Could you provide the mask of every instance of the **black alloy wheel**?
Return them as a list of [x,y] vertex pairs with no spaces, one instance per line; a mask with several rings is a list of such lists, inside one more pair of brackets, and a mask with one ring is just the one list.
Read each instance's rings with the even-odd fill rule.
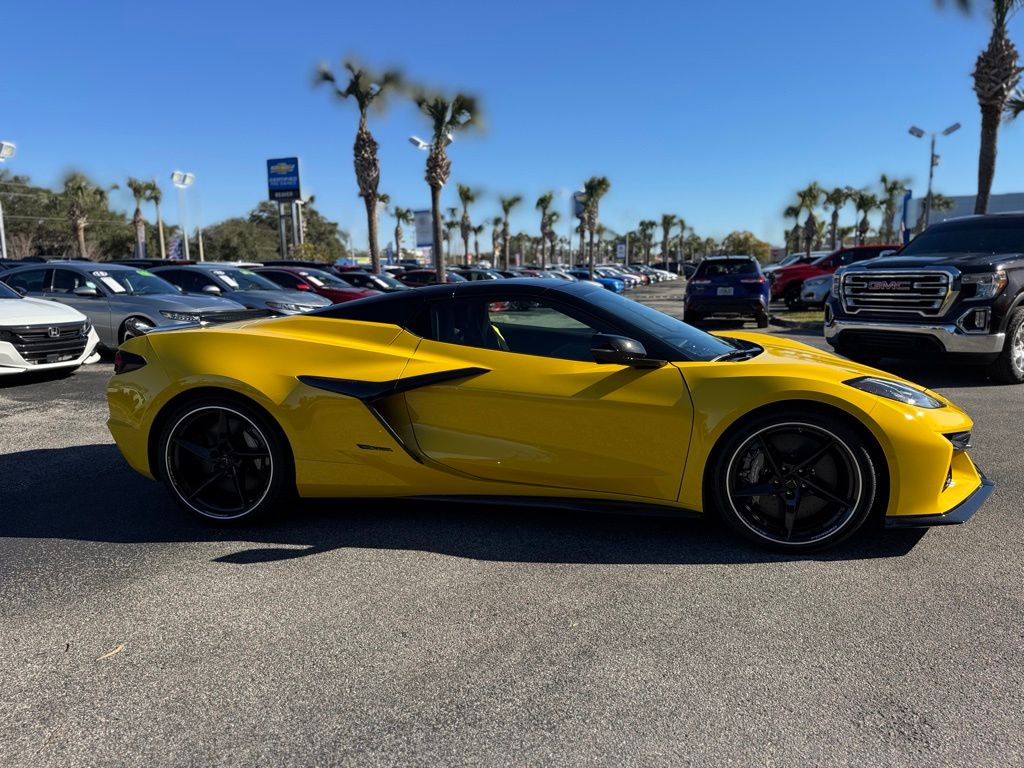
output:
[[783,297],[785,304],[790,311],[797,311],[805,309],[806,306],[801,297],[801,292],[802,284],[793,284],[788,287],[785,292]]
[[849,536],[862,525],[875,503],[876,475],[872,458],[861,436],[841,422],[791,414],[781,414],[754,422],[732,436],[719,454],[714,490],[717,506],[726,522],[737,532],[756,543],[780,550],[794,552],[814,550],[835,544]]
[[206,401],[187,405],[175,412],[168,421],[160,440],[160,474],[179,503],[190,512],[207,520],[229,522],[252,518],[274,506],[284,493],[289,475],[289,464],[277,431],[256,410],[234,402]]

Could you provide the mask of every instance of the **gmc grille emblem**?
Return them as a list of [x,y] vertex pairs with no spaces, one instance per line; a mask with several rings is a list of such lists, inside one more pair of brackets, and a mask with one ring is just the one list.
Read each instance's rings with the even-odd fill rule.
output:
[[56,327],[50,327],[47,329],[47,333],[50,338],[58,338],[60,335],[60,329]]
[[867,286],[869,290],[876,291],[907,291],[911,289],[912,285],[911,281],[907,280],[879,280],[869,282]]

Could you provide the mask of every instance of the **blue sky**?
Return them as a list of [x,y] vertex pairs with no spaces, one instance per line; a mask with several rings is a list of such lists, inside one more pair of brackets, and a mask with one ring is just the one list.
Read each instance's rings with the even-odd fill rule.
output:
[[[204,224],[249,210],[266,195],[265,158],[300,155],[305,192],[315,193],[319,207],[364,244],[365,222],[350,163],[356,108],[310,86],[315,64],[353,54],[373,65],[398,65],[415,81],[478,94],[486,111],[486,130],[458,139],[450,152],[454,167],[445,205],[454,204],[456,181],[485,190],[473,213],[478,221],[496,214],[499,194],[522,193],[527,202],[513,218],[514,228],[537,228],[532,202],[545,190],[571,190],[592,174],[605,174],[613,182],[601,218],[619,232],[664,212],[682,214],[701,235],[720,237],[734,229],[748,229],[776,243],[782,239],[782,210],[795,190],[814,178],[826,185],[874,183],[881,172],[911,177],[916,195],[924,194],[928,147],[906,133],[910,124],[937,131],[958,120],[965,129],[940,143],[936,189],[950,195],[975,191],[979,117],[968,73],[989,35],[984,20],[937,9],[933,0],[662,2],[404,2],[231,2],[119,3],[96,0],[53,9],[43,3],[10,3],[4,12],[3,50],[8,66],[0,80],[0,137],[19,144],[9,169],[53,185],[68,168],[79,168],[108,184],[132,176],[166,178],[177,166],[197,174],[192,201]],[[429,208],[421,154],[405,141],[409,134],[427,135],[429,127],[410,105],[398,103],[370,124],[381,145],[382,189],[403,207]],[[1024,123],[1003,128],[994,192],[1024,191]],[[164,181],[168,220],[178,217],[172,188]],[[1024,47],[1024,16],[1010,30]],[[113,199],[127,209],[131,199],[123,191]]]

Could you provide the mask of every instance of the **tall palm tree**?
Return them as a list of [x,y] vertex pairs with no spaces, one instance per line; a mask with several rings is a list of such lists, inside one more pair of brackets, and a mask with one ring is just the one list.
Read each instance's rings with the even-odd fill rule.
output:
[[503,216],[495,216],[490,221],[492,228],[491,234],[492,244],[492,267],[497,268],[498,264],[499,253],[504,221]]
[[[947,212],[951,210],[955,207],[955,201],[948,197],[940,193],[933,192],[931,200],[930,210],[931,214]],[[924,230],[925,226],[925,206],[922,205],[916,222],[912,231],[916,234]]]
[[661,256],[667,267],[670,262],[669,247],[670,237],[670,233],[677,223],[677,217],[673,214],[662,214],[660,222],[662,230],[662,237]]
[[432,140],[427,157],[425,178],[431,191],[433,241],[436,245],[434,257],[438,283],[446,283],[446,275],[443,255],[440,251],[442,237],[441,192],[450,175],[451,162],[447,155],[446,148],[456,132],[468,130],[477,125],[480,119],[480,108],[475,98],[462,94],[456,94],[452,97],[420,91],[415,96],[415,101],[420,111],[430,119],[432,127]]
[[360,195],[364,200],[367,216],[369,249],[373,272],[380,272],[380,256],[378,248],[378,226],[377,211],[380,168],[377,143],[367,126],[367,117],[371,106],[382,108],[387,92],[401,85],[401,75],[395,71],[387,71],[381,74],[373,73],[349,60],[342,65],[348,73],[344,89],[328,65],[322,64],[317,71],[316,82],[330,84],[336,96],[341,100],[354,99],[360,116],[353,151],[355,173]]
[[1024,5],[1024,0],[953,0],[961,10],[968,11],[980,5],[991,7],[992,31],[987,48],[978,56],[973,74],[974,87],[981,113],[981,138],[979,154],[978,187],[975,208],[975,214],[987,214],[996,162],[999,123],[1009,100],[1020,80],[1021,74],[1018,52],[1008,35],[1007,24],[1012,14]]
[[467,264],[471,262],[470,240],[473,230],[473,226],[468,209],[469,205],[476,201],[476,192],[467,185],[459,184],[457,188],[458,193],[462,207],[462,212],[460,222],[460,233],[463,241],[466,260]]
[[857,236],[857,245],[864,245],[870,228],[869,214],[880,207],[879,199],[876,195],[867,190],[862,189],[853,191],[852,197],[859,219],[856,230]]
[[509,217],[511,210],[521,203],[522,199],[520,195],[499,198],[499,202],[503,213],[502,230],[502,247],[504,267],[507,271],[510,267],[510,254]]
[[687,223],[683,217],[680,215],[676,217],[677,219],[677,225],[679,228],[679,234],[677,239],[678,245],[677,257],[676,261],[677,265],[677,273],[681,273],[681,263],[683,260],[683,251],[688,227]]
[[64,178],[62,194],[66,205],[67,215],[76,239],[78,257],[87,258],[85,238],[85,230],[88,225],[89,216],[96,208],[106,206],[109,191],[117,189],[118,185],[113,185],[107,188],[100,187],[94,184],[83,174],[77,172],[73,172]]
[[545,265],[545,243],[548,238],[547,228],[549,224],[548,219],[549,211],[553,202],[554,196],[553,192],[547,192],[539,197],[535,204],[535,209],[540,211],[540,252],[541,256],[540,263],[542,267]]
[[813,240],[816,233],[816,220],[814,211],[820,202],[824,191],[817,182],[813,182],[804,189],[797,192],[798,208],[802,211],[806,210],[808,215],[804,225],[803,231],[805,246],[805,252],[808,258],[812,250]]
[[449,260],[452,254],[451,243],[452,233],[460,227],[460,221],[458,217],[458,209],[454,207],[450,207],[446,209],[448,217],[444,222],[445,234],[445,238],[447,245],[447,252]]
[[411,225],[414,221],[413,210],[395,206],[393,212],[396,222],[394,234],[396,258],[400,260],[402,257],[401,252],[401,248],[403,237],[403,232],[402,225],[405,224]]
[[799,217],[802,211],[800,207],[796,205],[788,205],[783,212],[784,218],[794,218],[794,225],[792,229],[787,231],[786,238],[787,256],[790,251],[795,251],[799,249],[800,232]]
[[588,261],[589,267],[589,276],[592,281],[594,277],[594,241],[599,221],[599,206],[601,199],[610,191],[610,182],[607,177],[599,176],[592,176],[584,184],[584,218],[589,236]]
[[654,232],[657,227],[657,223],[652,220],[641,220],[638,224],[638,234],[644,253],[644,264],[650,264],[650,254],[654,240]]
[[835,251],[837,248],[837,241],[839,225],[840,211],[850,198],[850,191],[848,187],[836,187],[824,195],[824,205],[827,209],[831,209],[829,232],[830,244],[830,250]]
[[896,214],[896,208],[900,198],[906,191],[907,179],[891,178],[882,173],[880,180],[883,194],[882,198],[884,211],[882,225],[880,229],[880,238],[886,243],[892,243],[895,239],[895,229],[893,225]]
[[157,224],[160,249],[160,259],[166,259],[166,248],[163,224],[160,205],[162,201],[162,192],[155,178],[150,183],[150,187],[147,194],[147,201],[153,202],[155,206]]
[[483,233],[486,227],[483,223],[472,227],[474,247],[474,262],[479,262],[480,256],[479,236]]
[[135,257],[140,258],[146,258],[145,221],[141,211],[141,205],[148,198],[151,182],[129,177],[126,184],[133,196],[135,203],[135,208],[132,219],[133,226],[135,233]]
[[[547,239],[550,249],[551,262],[556,264],[556,246],[558,241],[558,237],[554,227],[560,218],[560,213],[556,210],[548,212],[542,225],[542,229],[543,237]],[[544,266],[543,259],[543,250],[542,253],[542,266]]]

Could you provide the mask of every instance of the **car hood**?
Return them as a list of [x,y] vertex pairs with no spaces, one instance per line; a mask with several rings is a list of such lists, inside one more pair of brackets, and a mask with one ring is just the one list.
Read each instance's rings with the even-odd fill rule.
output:
[[263,308],[268,301],[280,302],[310,306],[330,306],[332,302],[321,296],[308,292],[285,290],[233,290],[225,294],[232,299],[250,307]]
[[952,266],[969,271],[995,266],[1009,260],[1021,258],[1019,254],[981,254],[943,253],[917,256],[903,256],[895,255],[861,262],[855,266],[859,268],[868,270],[901,269],[920,269],[936,266]]
[[34,325],[48,323],[60,323],[83,322],[87,319],[81,312],[69,306],[52,301],[29,298],[19,299],[0,299],[0,326]]
[[202,294],[186,294],[180,295],[170,294],[135,295],[121,294],[109,297],[113,306],[121,308],[128,307],[164,309],[174,311],[205,312],[244,309],[242,305],[233,300]]

